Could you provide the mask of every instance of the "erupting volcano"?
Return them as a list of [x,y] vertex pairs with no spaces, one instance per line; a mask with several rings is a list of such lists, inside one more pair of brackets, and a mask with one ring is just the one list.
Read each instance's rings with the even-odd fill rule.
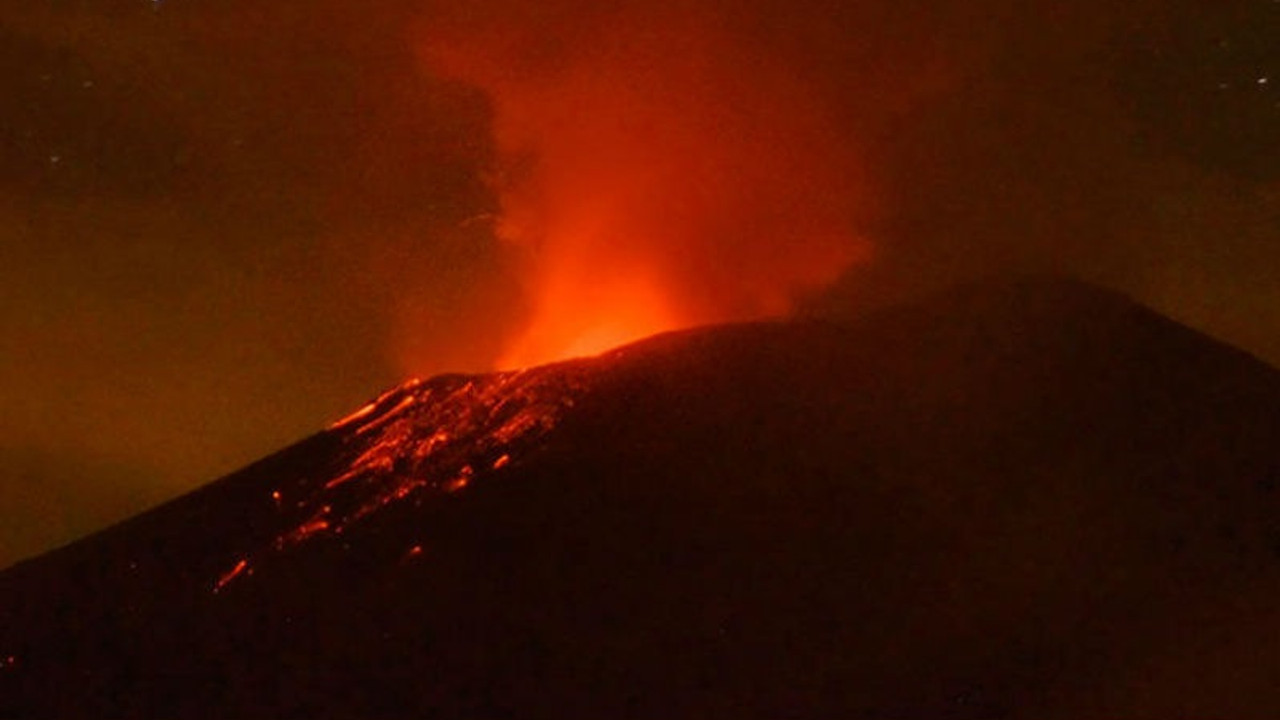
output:
[[1062,281],[982,286],[869,316],[855,324],[755,323],[672,333],[597,356],[521,371],[409,381],[308,440],[145,515],[0,574],[0,716],[18,718],[432,717],[437,718],[826,718],[1275,717],[1280,711],[1276,682],[1280,535],[1280,372],[1108,292]]
[[723,16],[693,5],[677,9],[627,1],[607,10],[505,3],[437,10],[424,25],[420,44],[424,66],[482,89],[491,101],[500,160],[493,182],[502,207],[495,230],[519,258],[528,302],[525,321],[497,363],[502,368],[521,367],[596,352],[666,330],[711,323],[783,316],[797,294],[830,283],[868,250],[854,229],[867,204],[852,143],[820,101],[794,78],[794,70],[726,29]]

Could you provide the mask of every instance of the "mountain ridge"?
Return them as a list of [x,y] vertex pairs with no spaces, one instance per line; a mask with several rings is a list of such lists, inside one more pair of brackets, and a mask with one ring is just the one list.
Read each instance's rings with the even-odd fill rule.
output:
[[[768,322],[674,332],[591,358],[510,373],[447,376],[400,385],[333,427],[178,500],[87,540],[0,573],[0,656],[16,659],[0,671],[0,715],[18,717],[162,716],[479,717],[1070,717],[1083,715],[1263,717],[1278,708],[1267,647],[1241,638],[1278,625],[1265,608],[1280,586],[1280,372],[1113,293],[1070,281],[1035,280],[978,285],[847,323]],[[1213,671],[1222,653],[1235,661],[1231,678]]]

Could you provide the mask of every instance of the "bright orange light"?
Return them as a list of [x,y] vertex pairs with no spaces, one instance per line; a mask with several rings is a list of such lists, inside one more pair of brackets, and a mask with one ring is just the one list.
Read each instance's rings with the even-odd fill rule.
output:
[[229,570],[219,578],[214,587],[213,592],[218,593],[231,582],[250,568],[248,560],[242,558]]
[[663,294],[651,283],[639,277],[610,277],[602,273],[595,283],[588,273],[579,274],[570,273],[555,279],[543,278],[539,284],[534,312],[523,335],[517,338],[499,362],[500,369],[514,369],[570,357],[595,355],[613,348],[681,325],[683,320],[668,309]]
[[750,41],[726,33],[724,18],[704,9],[658,10],[642,2],[626,2],[611,11],[571,12],[552,4],[485,3],[435,19],[420,50],[433,72],[458,78],[483,89],[491,99],[496,143],[508,161],[496,181],[502,213],[497,232],[524,261],[520,272],[529,306],[525,325],[509,341],[497,364],[504,370],[598,352],[659,332],[694,325],[787,314],[796,293],[832,282],[866,251],[853,227],[865,197],[852,148],[827,112],[789,68],[762,56]]

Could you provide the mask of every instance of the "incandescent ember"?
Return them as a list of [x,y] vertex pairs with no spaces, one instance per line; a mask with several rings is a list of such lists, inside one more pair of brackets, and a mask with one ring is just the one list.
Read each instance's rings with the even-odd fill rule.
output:
[[[353,414],[331,425],[327,432],[341,437],[343,460],[333,476],[302,478],[289,487],[271,488],[269,497],[285,528],[269,547],[260,548],[255,555],[285,552],[301,544],[321,538],[339,536],[388,507],[401,503],[423,504],[430,497],[456,493],[498,471],[508,468],[537,450],[543,437],[555,426],[565,410],[573,406],[583,387],[584,363],[575,362],[479,376],[445,375],[425,381],[415,379],[388,391]],[[237,558],[214,584],[215,592],[252,573],[255,557]]]

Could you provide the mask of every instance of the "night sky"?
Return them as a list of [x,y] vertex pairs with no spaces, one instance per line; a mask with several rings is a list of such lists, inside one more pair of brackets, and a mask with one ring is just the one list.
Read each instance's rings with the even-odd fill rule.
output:
[[[845,316],[968,278],[1009,271],[1070,273],[1121,289],[1191,325],[1280,364],[1280,3],[1275,0],[1086,2],[621,2],[607,11],[579,0],[538,3],[407,0],[32,0],[0,9],[0,401],[0,565],[52,546],[215,478],[325,425],[398,380],[450,370],[478,371],[549,354],[526,340],[568,307],[614,308],[610,294],[580,294],[583,283],[614,287],[635,267],[649,272],[642,296],[663,311],[640,319],[668,326],[790,313]],[[616,233],[608,251],[555,233],[586,224]]]

